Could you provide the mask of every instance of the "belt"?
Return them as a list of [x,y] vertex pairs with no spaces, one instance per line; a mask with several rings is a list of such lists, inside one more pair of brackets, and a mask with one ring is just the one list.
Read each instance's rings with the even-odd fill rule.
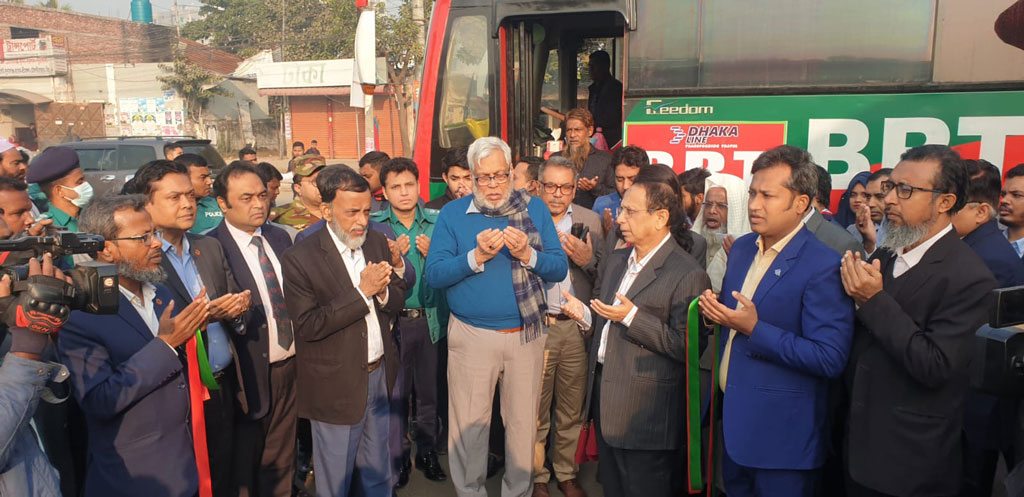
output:
[[522,331],[523,327],[518,327],[514,328],[503,329],[493,330],[498,333],[514,333]]
[[383,361],[383,357],[372,362],[367,365],[367,373],[372,372],[376,370],[381,365]]
[[228,373],[232,371],[233,364],[229,363],[229,364],[220,370],[212,373],[212,377],[219,383],[224,377],[228,375]]
[[401,310],[399,314],[401,317],[414,318],[426,317],[425,314],[426,308],[411,308]]
[[548,320],[561,321],[568,321],[573,319],[563,313],[555,314],[550,314],[550,313],[546,315]]

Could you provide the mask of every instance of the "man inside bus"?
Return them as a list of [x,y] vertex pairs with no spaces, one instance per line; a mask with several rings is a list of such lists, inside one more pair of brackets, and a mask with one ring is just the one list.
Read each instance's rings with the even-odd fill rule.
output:
[[631,145],[616,150],[612,157],[612,163],[614,167],[614,175],[616,191],[600,197],[595,200],[592,210],[602,216],[602,222],[603,232],[606,234],[614,228],[615,218],[615,213],[621,203],[622,195],[634,182],[641,169],[649,165],[650,161],[645,150],[635,145]]
[[466,196],[472,192],[472,179],[467,160],[467,153],[468,147],[462,146],[449,149],[442,158],[442,178],[447,186],[445,194],[426,203],[427,208],[439,210],[450,201]]
[[[863,244],[865,253],[872,254],[877,246],[883,242],[885,234],[883,221],[884,217],[884,195],[882,191],[882,182],[888,180],[892,168],[882,168],[869,175],[865,187],[867,198],[866,202],[861,205],[859,211],[855,210],[856,222],[847,229]],[[852,194],[851,196],[851,208],[853,207]]]
[[1018,257],[1024,256],[1024,164],[1020,164],[1007,171],[999,204],[999,222],[1006,227],[1004,234],[1011,243]]
[[615,190],[614,175],[611,162],[611,155],[607,152],[596,149],[591,143],[590,139],[595,132],[593,116],[587,109],[578,108],[569,111],[566,117],[566,134],[567,150],[557,153],[567,157],[573,162],[580,176],[576,196],[573,202],[589,209],[593,207],[596,198],[610,193]]
[[527,156],[520,158],[513,170],[513,188],[517,190],[522,189],[532,196],[540,196],[539,185],[539,169],[544,160],[534,156]]
[[609,54],[603,50],[597,50],[590,55],[589,62],[589,73],[593,83],[589,86],[588,107],[594,118],[594,124],[603,135],[609,146],[612,146],[621,139],[622,129],[623,84],[614,78],[610,71],[611,67],[611,60]]
[[712,173],[705,182],[705,195],[701,210],[694,224],[696,231],[707,241],[707,271],[716,292],[720,290],[726,267],[728,254],[733,242],[742,235],[751,232],[747,211],[748,197],[747,188],[743,180],[735,176],[721,173]]

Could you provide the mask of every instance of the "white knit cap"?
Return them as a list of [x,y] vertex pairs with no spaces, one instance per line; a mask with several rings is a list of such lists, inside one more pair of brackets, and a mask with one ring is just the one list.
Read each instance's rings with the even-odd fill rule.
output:
[[4,138],[0,138],[0,154],[1,154],[11,149],[15,148],[15,145],[8,140]]

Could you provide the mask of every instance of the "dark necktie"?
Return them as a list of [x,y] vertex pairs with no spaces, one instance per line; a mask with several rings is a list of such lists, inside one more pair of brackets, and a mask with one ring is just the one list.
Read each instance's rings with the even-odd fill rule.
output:
[[285,303],[283,293],[273,266],[263,246],[263,242],[261,236],[254,236],[250,242],[257,250],[260,268],[265,280],[271,305],[271,311],[277,326],[278,344],[287,351],[293,343],[293,334]]

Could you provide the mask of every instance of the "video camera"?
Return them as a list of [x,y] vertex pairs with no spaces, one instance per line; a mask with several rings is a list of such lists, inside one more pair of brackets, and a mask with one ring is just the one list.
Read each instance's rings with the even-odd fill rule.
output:
[[[49,253],[56,259],[60,257],[76,254],[95,253],[103,250],[104,238],[98,235],[58,231],[42,236],[29,236],[8,240],[0,240],[0,253],[9,252],[0,261],[0,275],[7,274],[12,278],[12,294],[16,295],[20,292],[32,290],[28,277],[28,260]],[[63,272],[72,278],[73,284],[47,289],[49,295],[55,296],[71,309],[96,314],[114,314],[118,311],[119,293],[116,266],[95,261],[77,263],[75,268]]]
[[1001,396],[1019,397],[1024,396],[1024,325],[1024,286],[994,289],[994,302],[990,310],[989,322],[976,331],[975,352],[972,364],[971,386],[989,393]]

